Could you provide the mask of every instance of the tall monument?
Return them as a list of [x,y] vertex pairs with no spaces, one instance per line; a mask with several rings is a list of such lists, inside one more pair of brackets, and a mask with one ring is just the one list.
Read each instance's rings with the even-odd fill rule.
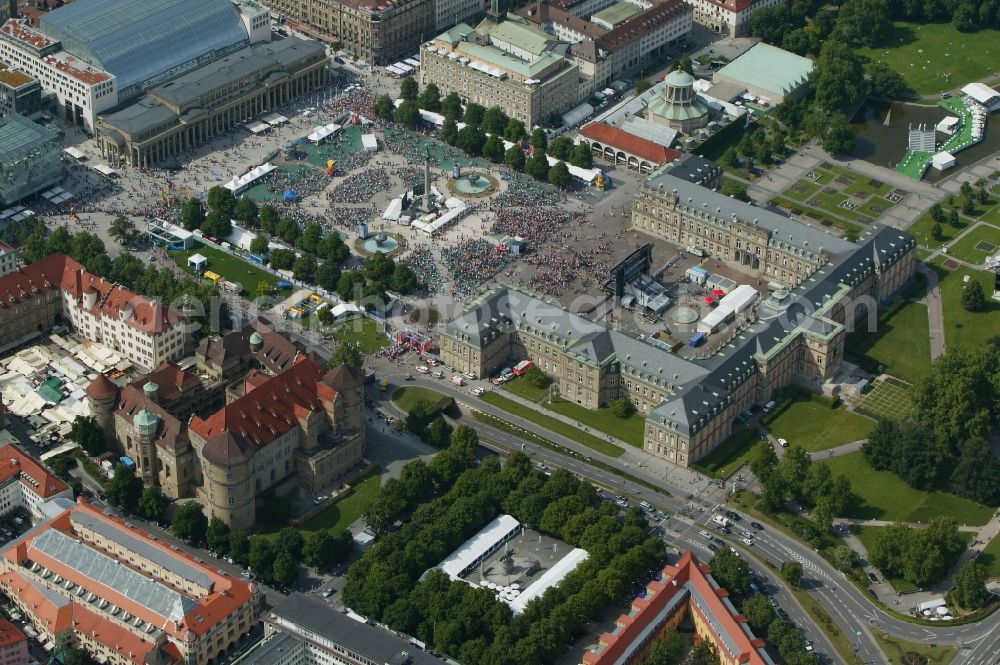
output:
[[425,145],[424,172],[424,191],[422,205],[422,210],[425,212],[431,212],[431,189],[430,166],[430,160],[429,147]]

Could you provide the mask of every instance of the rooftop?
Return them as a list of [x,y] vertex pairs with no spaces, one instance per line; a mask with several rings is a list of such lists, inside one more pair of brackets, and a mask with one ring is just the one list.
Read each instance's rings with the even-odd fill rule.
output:
[[491,39],[504,42],[538,56],[542,54],[547,50],[552,38],[546,34],[526,24],[522,23],[520,18],[512,15],[512,20],[504,21],[498,24],[486,20],[475,29],[482,34],[488,34]]
[[813,66],[812,60],[765,43],[759,42],[735,59],[718,70],[715,75],[716,79],[724,77],[770,93],[776,96],[785,96],[807,82]]
[[637,5],[627,2],[618,2],[606,8],[591,15],[591,21],[610,29],[611,29],[624,22],[637,14],[641,13],[643,9]]
[[27,641],[27,637],[13,624],[5,619],[0,618],[0,649],[4,649],[18,643]]
[[57,146],[59,138],[57,133],[38,124],[18,114],[12,114],[0,119],[0,163],[19,158],[46,144],[53,143]]
[[457,47],[458,51],[477,59],[527,79],[534,79],[542,76],[544,72],[554,65],[565,59],[555,53],[547,52],[529,62],[520,59],[508,54],[497,47],[480,45],[472,42],[461,42]]
[[0,64],[0,82],[12,88],[17,88],[28,84],[34,82],[33,78],[18,70],[6,69],[4,65]]
[[[357,657],[361,656],[367,662],[381,663],[407,662],[411,665],[441,665],[444,661],[434,657],[415,646],[389,632],[353,619],[331,607],[320,598],[294,592],[284,603],[272,610],[266,621],[292,633],[309,632],[320,636],[325,640]],[[399,661],[398,656],[404,651],[409,654],[409,661]]]
[[680,154],[675,150],[619,128],[603,123],[597,122],[584,126],[579,133],[589,139],[624,151],[644,160],[648,160],[655,165],[659,165],[677,158]]
[[56,476],[47,470],[44,466],[15,445],[9,444],[0,447],[0,482],[4,481],[15,476],[19,478],[22,484],[44,500],[69,489],[68,485]]

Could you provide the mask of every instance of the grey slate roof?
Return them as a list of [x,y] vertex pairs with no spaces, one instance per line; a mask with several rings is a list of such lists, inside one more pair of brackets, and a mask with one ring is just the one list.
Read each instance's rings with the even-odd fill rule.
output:
[[389,663],[405,650],[409,655],[409,665],[441,665],[444,661],[430,655],[390,632],[356,621],[327,605],[322,599],[295,592],[282,604],[273,610],[271,614],[306,631],[314,633],[347,650],[376,663]]
[[125,548],[175,574],[181,578],[201,587],[211,590],[212,586],[212,579],[205,573],[182,558],[171,556],[145,541],[131,534],[125,529],[119,526],[100,519],[84,511],[75,511],[72,517],[73,521],[99,534],[104,537],[121,545]]
[[29,549],[29,556],[35,550],[59,562],[99,585],[88,589],[103,597],[102,587],[120,593],[132,601],[148,609],[166,620],[180,622],[185,615],[197,607],[197,602],[158,582],[150,579],[101,552],[86,545],[55,529],[47,529],[33,540]]

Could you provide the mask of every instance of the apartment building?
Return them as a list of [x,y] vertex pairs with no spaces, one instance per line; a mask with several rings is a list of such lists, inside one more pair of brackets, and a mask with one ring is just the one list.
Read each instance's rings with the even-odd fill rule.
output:
[[22,509],[26,511],[35,519],[41,518],[42,514],[40,507],[46,501],[57,498],[72,499],[74,494],[67,484],[47,470],[41,463],[30,456],[17,446],[11,443],[0,447],[0,516],[5,515],[15,510]]
[[0,241],[0,277],[13,271],[18,268],[21,264],[19,251],[4,242]]
[[28,637],[12,623],[0,617],[0,665],[27,665],[32,659],[28,649]]
[[732,37],[746,36],[749,32],[749,24],[752,14],[760,9],[785,4],[785,0],[685,0],[694,9],[694,21],[706,26],[718,33]]
[[235,578],[144,531],[85,502],[63,501],[52,506],[53,515],[24,535],[5,546],[0,561],[0,589],[23,614],[47,645],[67,635],[72,645],[85,649],[97,662],[119,665],[206,665],[230,654],[259,619],[264,591],[253,582]]

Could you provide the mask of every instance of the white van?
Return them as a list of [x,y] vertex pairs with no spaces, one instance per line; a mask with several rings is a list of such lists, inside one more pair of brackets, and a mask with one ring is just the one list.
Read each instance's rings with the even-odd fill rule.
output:
[[771,400],[766,403],[762,409],[763,413],[768,413],[775,408],[777,402],[775,400]]

